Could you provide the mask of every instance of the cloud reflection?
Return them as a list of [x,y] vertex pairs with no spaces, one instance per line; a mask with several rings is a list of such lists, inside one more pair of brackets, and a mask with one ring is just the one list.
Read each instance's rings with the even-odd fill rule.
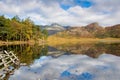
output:
[[120,61],[120,57],[115,56],[113,55],[107,54],[103,54],[97,58],[92,58],[85,55],[63,55],[57,58],[53,58],[49,56],[43,56],[39,59],[36,59],[33,64],[32,64],[29,66],[23,66],[19,68],[19,69],[15,71],[14,75],[11,76],[9,80],[40,80],[38,79],[45,80],[119,80],[120,78],[120,64],[117,63]]

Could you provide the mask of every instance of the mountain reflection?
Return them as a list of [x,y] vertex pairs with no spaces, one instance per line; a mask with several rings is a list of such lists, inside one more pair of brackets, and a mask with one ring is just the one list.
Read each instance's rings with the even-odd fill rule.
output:
[[[53,47],[52,47],[45,45],[40,45],[42,46],[36,45],[18,45],[0,46],[0,48],[1,50],[14,51],[15,55],[16,54],[20,61],[21,65],[14,69],[12,73],[14,74],[12,75],[9,73],[4,75],[7,75],[3,78],[6,80],[32,80],[34,76],[35,80],[40,78],[38,77],[40,76],[42,80],[52,80],[57,77],[58,80],[71,80],[71,76],[72,78],[73,76],[74,80],[87,80],[95,78],[94,76],[101,75],[100,78],[101,78],[103,72],[101,70],[106,70],[106,68],[111,70],[111,73],[107,72],[105,72],[109,75],[113,75],[114,71],[113,68],[114,67],[117,70],[115,71],[119,71],[118,67],[115,66],[116,65],[118,65],[118,62],[120,58],[120,44],[106,44],[100,43],[96,44],[66,44]],[[90,67],[90,71],[93,67],[92,71],[89,72],[89,70],[87,70],[89,64]],[[98,71],[100,70],[100,74],[97,74],[94,70]],[[111,66],[111,62],[115,65],[112,67]],[[116,73],[118,78],[116,79],[119,79],[118,75],[120,74],[118,73]],[[22,74],[25,73],[26,75]],[[99,79],[101,80],[103,80],[104,79]],[[98,79],[94,79],[97,80],[99,80]],[[95,58],[97,59],[92,59]],[[31,77],[26,77],[29,76]],[[78,73],[79,71],[79,75]],[[87,78],[86,76],[87,74]],[[109,77],[105,77],[107,78]],[[110,79],[106,79],[108,80]],[[113,55],[110,55],[111,54]],[[117,56],[114,56],[115,55]],[[109,62],[106,62],[107,61]],[[86,71],[83,71],[84,70]],[[71,72],[72,71],[74,72]]]
[[57,49],[65,51],[70,52],[74,54],[80,54],[87,55],[91,57],[96,58],[100,56],[98,55],[104,54],[102,53],[117,55],[115,56],[120,56],[120,44],[117,43],[113,44],[109,44],[100,43],[96,44],[76,44],[72,45],[74,44],[70,45],[72,44],[67,44],[56,46],[55,46]]
[[19,58],[21,63],[26,63],[24,64],[29,65],[35,60],[33,59],[37,59],[41,56],[49,55],[53,57],[58,57],[65,54],[80,54],[87,55],[91,57],[96,58],[100,56],[100,55],[104,53],[108,54],[112,54],[118,56],[120,56],[120,44],[107,44],[100,43],[96,44],[73,44],[75,45],[71,44],[66,44],[53,47],[55,48],[51,47],[50,47],[46,45],[40,45],[42,46],[34,45],[14,45],[4,46],[0,46],[0,49],[3,50],[9,50],[14,51],[14,52],[18,57]]

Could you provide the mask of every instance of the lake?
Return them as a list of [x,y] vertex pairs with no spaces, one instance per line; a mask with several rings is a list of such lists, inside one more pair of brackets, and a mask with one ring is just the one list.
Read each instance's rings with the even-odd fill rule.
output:
[[11,65],[10,67],[12,70],[12,71],[4,73],[0,77],[1,79],[6,80],[120,80],[120,63],[119,65],[120,59],[120,45],[119,43],[109,44],[98,43],[96,44],[72,44],[57,45],[53,47],[51,47],[47,45],[40,46],[36,45],[16,45],[4,46],[0,46],[0,48],[1,50],[14,51],[14,52],[20,61],[20,65],[19,66],[15,66]]

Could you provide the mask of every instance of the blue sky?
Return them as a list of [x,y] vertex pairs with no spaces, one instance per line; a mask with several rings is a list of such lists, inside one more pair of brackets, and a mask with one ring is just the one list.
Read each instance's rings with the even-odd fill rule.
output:
[[66,25],[79,26],[86,25],[93,22],[97,22],[101,25],[104,26],[108,26],[116,24],[119,24],[120,10],[120,0],[0,0],[0,15],[4,15],[3,14],[7,17],[10,18],[16,15],[20,16],[20,18],[25,19],[23,18],[30,17],[36,24],[40,24],[44,25],[54,23],[58,23],[62,25]]
[[88,8],[92,6],[92,1],[88,0],[90,1],[86,0],[73,0],[73,5],[67,4],[60,4],[61,8],[65,10],[67,10],[72,7],[77,6],[79,6],[83,8]]

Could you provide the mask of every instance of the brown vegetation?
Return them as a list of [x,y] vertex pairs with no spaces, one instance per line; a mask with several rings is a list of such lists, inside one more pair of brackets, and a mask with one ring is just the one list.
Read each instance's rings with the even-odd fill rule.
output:
[[105,28],[100,26],[98,23],[92,23],[86,26],[80,27],[73,27],[66,30],[62,32],[60,32],[54,35],[57,36],[67,38],[65,37],[70,37],[73,38],[71,37],[84,38],[110,38],[108,37],[116,38],[120,38],[120,24],[112,26],[106,27]]

